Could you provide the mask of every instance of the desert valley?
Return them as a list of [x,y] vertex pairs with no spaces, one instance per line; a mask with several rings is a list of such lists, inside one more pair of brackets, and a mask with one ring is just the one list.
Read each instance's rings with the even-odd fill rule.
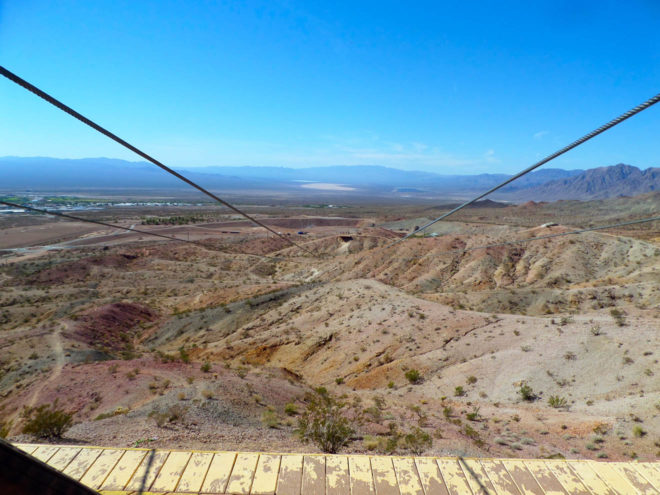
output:
[[303,443],[297,433],[314,389],[323,386],[353,431],[341,451],[528,458],[654,459],[660,455],[660,234],[658,222],[506,245],[499,244],[649,216],[660,209],[660,193],[653,192],[631,197],[513,204],[486,200],[403,242],[394,242],[452,207],[446,202],[339,201],[335,204],[262,203],[243,206],[245,210],[312,253],[302,251],[218,206],[189,203],[176,206],[139,204],[82,211],[77,215],[179,238],[184,243],[78,222],[26,213],[0,215],[0,415],[3,432],[13,442],[33,438],[23,431],[28,418],[43,405],[71,414],[71,427],[53,442],[101,445],[293,452],[318,452],[317,443]]

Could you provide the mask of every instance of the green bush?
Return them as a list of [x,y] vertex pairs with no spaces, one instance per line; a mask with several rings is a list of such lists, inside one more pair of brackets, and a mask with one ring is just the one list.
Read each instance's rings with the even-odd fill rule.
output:
[[430,448],[431,448],[433,443],[431,435],[418,427],[414,427],[412,431],[404,435],[403,440],[403,447],[415,455],[420,455]]
[[458,397],[464,396],[465,394],[464,388],[461,386],[456,386],[454,391],[454,395]]
[[202,372],[207,373],[211,370],[211,364],[208,362],[206,362],[202,364],[201,368],[200,368]]
[[548,402],[549,405],[554,408],[562,408],[567,407],[567,401],[565,398],[553,395],[549,397]]
[[318,387],[311,393],[306,394],[307,407],[299,419],[297,433],[303,442],[313,442],[325,453],[336,453],[340,448],[348,443],[350,438],[355,432],[351,421],[346,414],[347,403],[334,397],[323,387]]
[[520,386],[518,392],[521,397],[524,401],[533,402],[537,397],[532,388],[526,382],[522,382]]
[[180,347],[179,350],[180,358],[182,362],[186,363],[190,363],[190,357],[188,353],[184,347]]
[[286,404],[284,410],[285,414],[289,416],[293,416],[297,414],[298,413],[297,408],[295,403],[291,402]]
[[58,409],[58,402],[57,400],[51,405],[47,403],[35,408],[26,408],[22,414],[26,421],[21,432],[40,438],[60,438],[71,426],[73,422],[72,414],[68,413],[61,409]]
[[271,408],[269,408],[262,412],[261,419],[262,423],[269,428],[275,429],[280,427],[280,421],[278,416],[276,412]]
[[419,371],[415,369],[411,369],[407,371],[406,370],[405,375],[406,379],[412,384],[416,384],[420,382],[421,380],[421,375]]
[[641,426],[637,425],[633,427],[633,435],[638,438],[640,438],[646,435],[646,432]]
[[5,439],[3,438],[7,438],[9,431],[11,427],[11,422],[2,422],[4,423],[0,423],[0,438]]

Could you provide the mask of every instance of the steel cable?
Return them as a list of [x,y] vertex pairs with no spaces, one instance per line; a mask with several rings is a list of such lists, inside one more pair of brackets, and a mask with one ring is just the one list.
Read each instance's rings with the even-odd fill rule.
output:
[[246,256],[271,260],[279,261],[279,259],[266,256],[246,253],[233,253],[212,247],[200,242],[183,239],[156,233],[104,222],[98,220],[88,219],[50,210],[42,209],[0,200],[0,204],[7,206],[28,210],[38,213],[56,216],[68,219],[96,224],[115,229],[119,229],[137,233],[195,245],[208,250],[219,252],[225,254],[238,254]]
[[409,238],[416,233],[424,230],[430,226],[442,220],[498,190],[521,177],[587,141],[653,105],[660,101],[660,94],[658,94],[643,103],[626,112],[607,123],[570,144],[546,157],[494,187],[474,198],[462,204],[419,228],[419,229],[406,235],[388,246],[390,247]]
[[161,168],[161,169],[174,176],[225,206],[256,224],[260,226],[294,246],[311,255],[316,256],[315,254],[267,226],[263,223],[187,178],[119,137],[113,133],[102,127],[53,97],[18,76],[0,65],[0,74],[15,83],[24,88],[80,121],[145,159]]

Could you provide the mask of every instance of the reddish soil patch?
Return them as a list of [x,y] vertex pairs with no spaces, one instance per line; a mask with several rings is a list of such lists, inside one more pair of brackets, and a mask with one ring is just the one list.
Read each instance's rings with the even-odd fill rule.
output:
[[22,283],[29,285],[50,285],[68,283],[82,282],[89,276],[92,271],[93,267],[116,268],[122,268],[130,264],[138,256],[130,254],[114,254],[105,256],[97,256],[60,264],[35,274]]
[[134,303],[125,303],[121,302],[105,305],[87,312],[81,316],[72,337],[80,340],[96,347],[102,347],[112,351],[128,350],[132,349],[133,340],[137,337],[140,329],[135,327],[139,324],[156,320],[158,315],[155,311],[146,306]]

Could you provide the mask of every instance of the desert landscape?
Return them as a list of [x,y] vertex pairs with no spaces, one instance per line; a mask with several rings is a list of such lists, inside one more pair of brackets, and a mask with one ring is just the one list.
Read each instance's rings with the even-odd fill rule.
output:
[[631,197],[511,204],[485,200],[403,242],[393,243],[451,207],[451,200],[383,203],[364,200],[313,205],[261,200],[243,208],[314,254],[310,255],[224,209],[206,204],[104,207],[76,214],[178,238],[181,242],[34,214],[18,213],[0,215],[0,415],[3,435],[16,442],[35,438],[24,427],[40,406],[72,415],[69,429],[47,441],[76,444],[317,453],[323,447],[298,434],[320,386],[352,432],[340,451],[529,458],[656,459],[660,454],[660,226],[657,222],[482,249],[471,248],[647,217],[660,208],[660,192]]

